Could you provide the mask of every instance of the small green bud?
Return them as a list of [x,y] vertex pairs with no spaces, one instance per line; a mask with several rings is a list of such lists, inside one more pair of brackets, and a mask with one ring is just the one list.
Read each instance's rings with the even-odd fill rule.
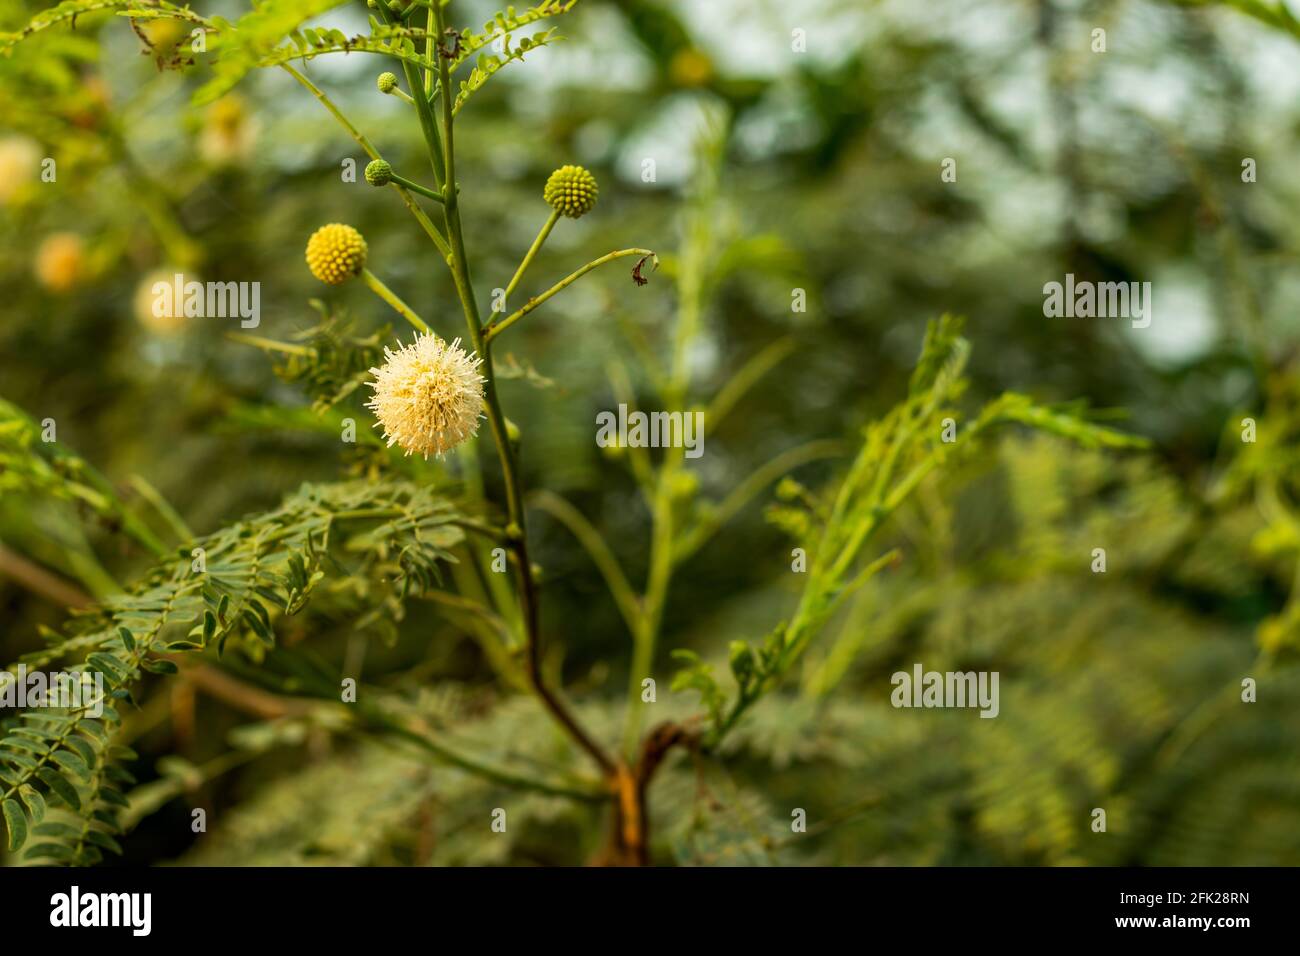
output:
[[392,92],[397,86],[398,80],[395,74],[391,72],[385,72],[380,74],[377,80],[377,87],[381,93],[388,94]]
[[392,166],[386,161],[379,158],[370,162],[365,168],[364,175],[367,182],[373,186],[386,186],[392,181]]
[[518,426],[510,419],[506,417],[505,424],[507,439],[511,445],[518,445],[521,438],[521,432]]

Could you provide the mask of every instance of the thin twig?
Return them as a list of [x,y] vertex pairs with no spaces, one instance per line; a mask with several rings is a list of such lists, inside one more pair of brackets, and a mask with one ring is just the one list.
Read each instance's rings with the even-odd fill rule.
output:
[[606,263],[625,257],[635,255],[641,256],[643,260],[655,258],[655,254],[650,250],[634,248],[612,252],[588,263],[566,277],[538,296],[529,300],[524,306],[504,319],[491,323],[486,330],[485,341],[488,345],[501,333],[557,294],[591,271]]

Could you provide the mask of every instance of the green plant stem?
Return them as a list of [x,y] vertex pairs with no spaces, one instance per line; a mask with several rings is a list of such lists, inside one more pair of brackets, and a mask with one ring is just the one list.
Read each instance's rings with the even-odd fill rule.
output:
[[[626,454],[634,476],[642,493],[646,497],[647,505],[651,503],[655,482],[655,474],[653,464],[648,449],[643,447],[626,447],[621,450]],[[621,360],[611,359],[607,364],[606,371],[611,388],[617,401],[627,406],[629,413],[639,410],[635,393],[626,366]]]
[[672,517],[671,475],[677,472],[666,465],[661,471],[652,502],[651,556],[645,594],[641,604],[643,610],[633,631],[633,653],[629,675],[628,702],[625,717],[622,744],[625,755],[630,759],[636,751],[640,737],[644,704],[640,697],[642,680],[650,676],[673,570],[673,537],[676,529]]
[[368,269],[362,268],[361,277],[367,286],[412,324],[415,328],[424,333],[429,333],[431,329],[408,305],[397,296]]
[[[512,634],[521,633],[522,624],[520,618],[518,603],[507,577],[503,575],[483,573],[481,563],[488,558],[484,552],[475,554],[474,571],[480,576],[484,590],[490,592],[494,604],[501,615],[510,625]],[[477,443],[470,442],[461,446],[459,453],[461,467],[460,472],[470,499],[480,503],[486,503],[487,497]]]
[[761,350],[746,363],[717,393],[707,407],[704,422],[706,433],[713,433],[745,394],[770,371],[791,355],[797,349],[797,340],[791,336],[777,340]]
[[713,511],[676,542],[675,559],[678,564],[696,553],[724,525],[764,488],[799,466],[818,460],[837,457],[845,452],[845,444],[832,440],[819,440],[795,447],[778,455],[757,469],[731,491]]
[[439,203],[445,203],[445,199],[442,193],[430,189],[403,177],[395,173],[390,173],[393,182],[398,184],[407,189],[418,193]]
[[583,789],[536,779],[499,767],[463,753],[411,728],[373,707],[366,707],[361,711],[364,723],[387,736],[397,737],[408,741],[429,752],[441,761],[483,778],[512,788],[587,801],[601,801],[607,798],[607,794],[595,789]]
[[133,475],[130,479],[130,484],[154,509],[163,519],[181,542],[193,540],[194,534],[178,512],[157,488],[140,475]]
[[421,597],[440,605],[463,613],[479,626],[475,629],[481,648],[490,665],[505,684],[515,690],[527,693],[529,685],[512,652],[514,636],[507,622],[479,601],[470,599],[464,595],[435,590],[425,590]]
[[381,158],[367,138],[356,128],[319,87],[302,73],[287,63],[280,66],[302,85],[311,92],[314,96],[348,132],[352,137],[373,160]]
[[391,90],[389,90],[387,95],[393,95],[411,105],[415,105],[415,101],[409,94],[397,87],[395,87]]
[[[633,632],[633,657],[629,678],[622,744],[624,754],[630,759],[636,751],[641,732],[644,705],[640,698],[640,681],[650,676],[675,563],[674,554],[677,533],[673,492],[677,474],[684,465],[684,448],[665,454],[650,491],[651,533],[649,568],[639,625]],[[708,233],[702,226],[708,219],[698,214],[694,228],[688,228],[689,239],[681,261],[677,282],[679,297],[678,319],[675,325],[671,366],[663,390],[663,401],[667,408],[683,408],[690,384],[689,346],[698,331],[703,308],[704,278],[702,270],[710,252]]]
[[[346,117],[320,88],[304,75],[289,64],[281,64],[282,68],[292,76],[318,100],[345,129],[371,159],[381,159],[380,155],[369,141]],[[399,195],[409,210],[433,242],[445,260],[449,259],[450,251],[445,238],[438,230],[435,224],[402,186],[393,182],[392,187]]]
[[578,510],[558,495],[545,490],[539,490],[530,496],[530,502],[550,514],[564,525],[588,553],[605,580],[630,632],[635,634],[641,617],[641,605],[638,597],[604,538]]
[[225,335],[229,340],[246,344],[265,350],[306,357],[314,356],[315,350],[308,346],[290,343],[286,343],[260,336],[234,332],[229,332]]
[[489,325],[486,331],[485,341],[490,345],[493,340],[504,331],[589,272],[609,262],[629,256],[636,255],[646,258],[654,258],[655,254],[649,249],[631,248],[612,252],[588,263],[572,273],[507,317]]
[[[459,212],[459,192],[453,185],[445,190],[444,217],[452,253],[450,260],[453,281],[464,312],[470,337],[483,363],[485,410],[500,459],[506,491],[510,546],[514,558],[527,646],[529,677],[542,703],[555,719],[600,768],[608,779],[617,772],[613,761],[596,741],[590,737],[557,694],[549,688],[543,673],[538,596],[528,552],[521,483],[497,392],[492,360],[488,352],[469,273]],[[444,132],[441,145],[445,152],[441,165],[445,171],[444,182],[455,183],[454,124],[449,69],[446,58],[438,55]],[[443,10],[439,4],[433,7],[438,36],[444,33]],[[430,141],[431,150],[436,142],[436,138]]]
[[508,302],[510,296],[522,278],[525,272],[536,256],[559,219],[561,213],[557,210],[553,210],[519,265],[514,275],[505,289],[503,299]]
[[[426,23],[425,57],[432,61],[437,55],[437,41],[434,36],[437,25],[437,20],[431,3],[427,11]],[[424,98],[426,102],[430,102],[432,97],[434,85],[434,70],[425,70],[423,81]],[[412,94],[416,93],[413,88]]]
[[[427,97],[412,96],[433,171],[436,185],[440,188],[452,181],[446,159],[450,154],[441,141],[437,123]],[[401,66],[412,93],[424,87],[424,80],[420,74],[420,67],[401,59]],[[394,25],[394,16],[384,3],[380,2],[375,7],[386,24]],[[437,33],[441,37],[441,7],[434,11],[438,27]],[[454,192],[454,187],[446,191]],[[436,45],[433,52],[437,54]]]

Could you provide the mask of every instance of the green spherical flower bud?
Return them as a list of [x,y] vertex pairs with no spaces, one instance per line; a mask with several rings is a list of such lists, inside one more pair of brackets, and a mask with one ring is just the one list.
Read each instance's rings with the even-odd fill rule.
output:
[[392,182],[392,166],[386,161],[379,158],[370,162],[364,170],[364,175],[367,182],[373,186],[384,186]]
[[544,199],[553,208],[568,218],[579,218],[594,207],[598,194],[598,185],[593,175],[582,166],[566,165],[554,171],[548,179],[544,189]]
[[395,74],[391,72],[383,72],[377,79],[377,86],[380,92],[386,94],[391,93],[397,86],[398,80]]

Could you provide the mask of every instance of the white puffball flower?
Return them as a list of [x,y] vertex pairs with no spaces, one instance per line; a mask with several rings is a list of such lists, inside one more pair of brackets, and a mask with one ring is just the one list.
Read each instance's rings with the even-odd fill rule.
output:
[[396,351],[385,347],[385,365],[370,369],[376,380],[367,383],[375,392],[365,406],[374,411],[389,446],[397,444],[409,454],[420,453],[427,459],[430,453],[440,456],[476,433],[482,413],[484,379],[477,371],[483,359],[462,349],[459,338],[450,343],[432,334],[421,334],[409,345],[399,345]]

